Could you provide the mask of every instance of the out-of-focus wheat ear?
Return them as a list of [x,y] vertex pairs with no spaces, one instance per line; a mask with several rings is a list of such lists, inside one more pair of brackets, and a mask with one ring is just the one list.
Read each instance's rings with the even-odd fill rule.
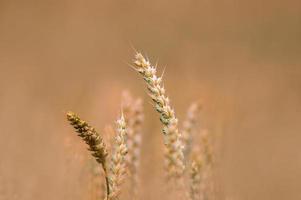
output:
[[115,140],[114,148],[111,162],[110,175],[110,187],[111,191],[109,197],[110,200],[118,200],[121,191],[121,187],[124,180],[124,177],[126,173],[126,156],[128,151],[126,143],[126,123],[123,114],[119,117],[121,118],[117,120],[117,134]]
[[203,167],[203,164],[201,159],[196,157],[192,159],[190,167],[190,171],[189,175],[190,181],[189,185],[190,187],[189,194],[190,200],[200,200],[201,198],[201,183],[202,175],[201,171]]
[[132,154],[131,160],[132,186],[132,193],[134,198],[137,198],[139,189],[140,189],[139,180],[139,173],[140,163],[141,153],[142,133],[142,126],[144,119],[143,106],[143,102],[141,98],[137,98],[133,103],[133,121],[131,122],[133,127],[132,144],[132,150],[131,148]]
[[191,151],[192,147],[193,134],[196,130],[197,118],[198,120],[199,113],[201,109],[200,103],[196,102],[195,102],[191,104],[188,109],[186,118],[183,124],[182,133],[182,140],[184,148],[184,155],[185,161],[187,161]]
[[92,153],[92,155],[96,160],[97,162],[101,164],[105,174],[106,183],[107,187],[107,195],[109,195],[110,191],[109,184],[106,159],[108,155],[108,154],[105,143],[104,143],[102,138],[95,129],[86,122],[78,117],[75,113],[71,112],[67,112],[67,119],[70,123],[75,129],[78,134],[86,143],[89,147],[89,149]]
[[214,159],[212,158],[214,157],[213,152],[213,146],[211,140],[210,135],[208,131],[209,130],[203,130],[201,133],[201,145],[203,149],[203,153],[204,153],[206,160],[205,158],[206,165],[210,166],[210,168],[213,164]]
[[132,104],[134,100],[131,94],[128,90],[124,90],[122,93],[122,98],[121,102],[122,108],[125,118],[125,120],[127,124],[127,129],[129,129],[129,126],[128,121],[130,117],[131,114],[132,116]]
[[144,119],[143,106],[143,102],[141,98],[134,99],[128,91],[125,91],[122,96],[122,105],[125,117],[125,120],[127,124],[127,143],[128,147],[127,164],[130,174],[129,180],[130,182],[130,186],[129,193],[132,199],[136,199],[138,195],[139,187],[139,176],[140,156],[141,148],[142,128],[142,124]]
[[140,53],[136,53],[134,62],[136,69],[142,76],[147,85],[149,95],[155,103],[155,107],[156,111],[160,114],[160,120],[163,125],[163,130],[165,149],[165,162],[167,174],[167,180],[169,181],[172,179],[178,182],[177,180],[182,178],[185,166],[184,167],[184,162],[183,147],[181,139],[181,135],[178,129],[178,120],[175,115],[175,113],[170,104],[170,99],[165,95],[165,90],[162,83],[162,78],[157,76],[156,71],[156,67],[151,65],[149,61]]
[[204,129],[201,133],[201,145],[204,157],[204,170],[203,174],[204,184],[203,190],[202,192],[205,199],[215,199],[216,191],[216,184],[214,180],[214,168],[215,162],[213,149],[212,136],[207,129]]

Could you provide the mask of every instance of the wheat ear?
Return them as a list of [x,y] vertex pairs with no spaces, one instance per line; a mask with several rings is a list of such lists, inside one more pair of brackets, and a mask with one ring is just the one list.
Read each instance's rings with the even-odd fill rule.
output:
[[67,119],[70,123],[75,129],[80,137],[84,140],[89,147],[89,149],[92,153],[92,155],[96,160],[97,162],[101,164],[105,174],[106,183],[107,195],[111,194],[110,193],[109,181],[108,176],[106,164],[106,159],[108,155],[108,154],[105,143],[104,143],[102,138],[95,129],[88,124],[88,123],[83,120],[80,119],[76,114],[72,112],[68,112],[67,115]]
[[121,190],[121,186],[123,182],[125,174],[126,174],[126,156],[128,149],[127,150],[126,139],[126,125],[125,120],[123,115],[123,113],[118,121],[117,119],[117,135],[115,139],[115,143],[113,155],[112,156],[110,172],[111,172],[110,179],[110,184],[111,192],[109,196],[109,200],[115,200],[119,199],[120,192]]
[[190,200],[200,200],[200,196],[201,178],[201,172],[203,165],[201,159],[196,158],[194,159],[193,159],[191,163],[190,176],[190,189],[189,194]]
[[136,199],[138,195],[139,187],[139,176],[138,172],[140,164],[140,158],[142,131],[142,124],[144,119],[143,108],[143,102],[141,98],[134,99],[129,92],[125,91],[123,94],[123,98],[122,103],[125,116],[127,125],[127,134],[128,155],[127,157],[130,174],[130,194],[132,199]]
[[156,76],[156,67],[150,64],[149,60],[145,59],[141,53],[137,53],[135,57],[134,63],[136,66],[136,70],[141,74],[147,85],[149,91],[149,95],[155,103],[155,107],[157,111],[160,115],[160,121],[162,122],[163,126],[164,142],[166,151],[165,152],[167,175],[168,181],[172,178],[178,179],[182,177],[184,170],[184,165],[183,148],[181,142],[181,136],[178,130],[178,120],[175,115],[175,113],[170,104],[169,98],[165,94],[165,90],[162,84],[162,78]]
[[193,132],[195,131],[197,120],[197,118],[199,114],[201,106],[200,105],[198,102],[195,102],[190,105],[188,109],[186,118],[183,124],[182,133],[182,140],[184,148],[184,158],[187,160],[190,154],[192,147]]
[[204,199],[214,199],[215,197],[215,183],[213,177],[214,156],[213,149],[213,145],[211,140],[210,140],[212,136],[213,135],[209,134],[208,129],[207,131],[206,129],[201,132],[201,144],[204,157],[204,167],[203,174],[205,185],[202,192],[204,197]]

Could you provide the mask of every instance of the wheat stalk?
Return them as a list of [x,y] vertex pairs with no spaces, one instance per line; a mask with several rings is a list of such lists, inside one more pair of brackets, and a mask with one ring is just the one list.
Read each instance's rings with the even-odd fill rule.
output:
[[68,112],[67,115],[67,119],[70,123],[75,129],[78,133],[78,137],[79,135],[86,143],[89,147],[89,149],[92,153],[92,155],[96,160],[96,161],[102,165],[103,170],[105,174],[106,183],[107,195],[111,194],[110,193],[109,180],[107,171],[106,160],[108,154],[105,143],[104,143],[102,138],[95,129],[88,124],[88,123],[83,120],[80,119],[76,114],[72,112]]
[[201,106],[200,105],[198,102],[195,102],[191,104],[188,109],[186,118],[183,124],[182,133],[182,140],[184,148],[184,158],[187,160],[190,154],[192,147],[193,132],[194,132],[196,127],[198,114],[199,114]]
[[142,100],[141,98],[134,99],[129,92],[125,91],[123,94],[123,99],[122,103],[127,125],[127,136],[128,154],[127,158],[130,175],[130,189],[129,193],[130,193],[132,199],[136,199],[138,195],[139,187],[139,180],[138,171],[140,164],[140,157],[141,141],[142,123],[144,119]]
[[181,135],[178,130],[178,120],[175,115],[175,113],[170,104],[169,98],[165,94],[165,90],[162,84],[162,77],[157,77],[156,72],[156,67],[150,64],[149,60],[145,59],[141,53],[137,53],[134,60],[135,68],[142,76],[146,83],[149,91],[149,95],[155,103],[155,107],[157,111],[160,115],[160,120],[163,125],[164,143],[166,148],[165,155],[167,175],[168,181],[171,179],[178,179],[182,177],[185,168],[184,164],[183,149],[181,142]]
[[125,120],[123,115],[123,113],[118,121],[117,119],[117,135],[115,139],[115,143],[114,150],[112,157],[111,164],[110,173],[111,171],[110,178],[110,186],[111,192],[109,196],[109,200],[115,200],[119,199],[119,197],[121,189],[121,184],[123,183],[124,177],[126,173],[126,156],[128,149],[127,150],[126,139],[126,125]]

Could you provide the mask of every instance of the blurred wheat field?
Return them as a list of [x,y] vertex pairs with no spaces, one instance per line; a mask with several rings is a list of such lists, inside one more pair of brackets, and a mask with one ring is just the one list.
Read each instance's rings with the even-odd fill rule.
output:
[[186,1],[65,1],[10,1],[0,0],[0,133],[2,137],[0,141],[0,199],[22,199],[26,200],[45,199],[95,199],[98,192],[93,176],[95,164],[85,146],[66,122],[65,113],[70,110],[78,113],[102,133],[106,125],[109,131],[120,111],[121,94],[127,88],[135,96],[143,97],[145,120],[143,126],[143,143],[141,151],[141,196],[146,200],[161,199],[163,192],[161,179],[164,175],[163,164],[163,142],[159,117],[153,109],[142,80],[128,64],[132,62],[134,52],[132,46],[149,57],[154,63],[158,60],[158,74],[164,73],[164,85],[180,122],[185,121],[186,111],[192,101],[200,101],[203,107],[199,119],[202,125],[216,135],[216,155],[215,180],[218,184],[219,199],[248,200],[254,199],[261,200],[299,200],[301,196],[299,189],[301,184],[300,124],[301,76],[301,2],[296,0],[280,1],[226,1],[222,0]]

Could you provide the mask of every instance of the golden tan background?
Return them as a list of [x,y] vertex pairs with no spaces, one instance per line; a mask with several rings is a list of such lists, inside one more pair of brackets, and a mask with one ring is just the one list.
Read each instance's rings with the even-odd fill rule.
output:
[[164,1],[160,0],[146,1],[61,0],[27,1],[0,0],[0,180],[0,199],[15,199],[22,200],[83,199],[88,189],[83,160],[78,155],[89,155],[65,120],[64,111],[74,110],[100,130],[114,121],[120,110],[120,94],[125,89],[130,89],[134,95],[145,97],[146,120],[143,151],[143,188],[144,200],[160,199],[160,191],[158,187],[161,174],[161,142],[160,125],[146,95],[142,79],[126,64],[131,62],[134,52],[131,46],[146,53],[154,62],[158,59],[160,73],[165,66],[165,86],[180,119],[184,118],[185,111],[191,101],[202,100],[204,107],[202,118],[203,124],[218,135],[218,178],[222,194],[235,200],[301,200],[301,68],[301,3],[297,0],[282,1],[278,0],[208,0]]

